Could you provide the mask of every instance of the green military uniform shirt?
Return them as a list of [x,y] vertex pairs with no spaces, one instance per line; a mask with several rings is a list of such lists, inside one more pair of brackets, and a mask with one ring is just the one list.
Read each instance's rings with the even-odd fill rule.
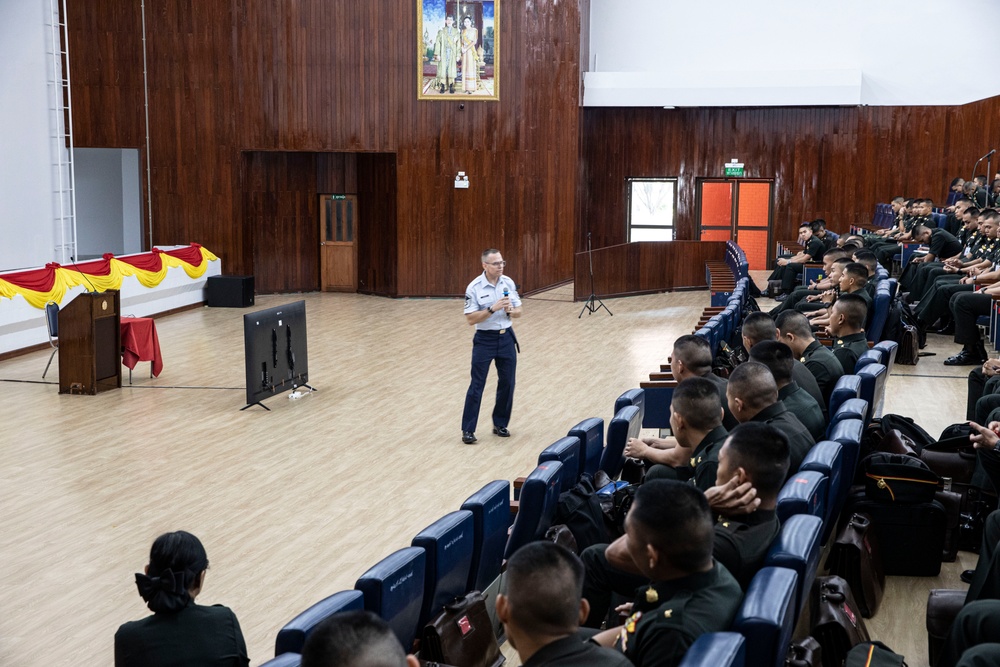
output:
[[714,564],[711,570],[664,582],[657,583],[637,589],[631,615],[621,629],[616,645],[636,667],[677,667],[696,638],[705,633],[723,631],[729,628],[742,599],[742,592],[737,582],[723,566]]
[[821,407],[811,395],[793,381],[778,390],[778,398],[785,406],[788,411],[796,415],[816,441],[823,439],[826,428],[826,422]]
[[841,365],[845,374],[853,374],[855,369],[855,365],[859,357],[863,354],[868,351],[868,342],[864,331],[849,335],[834,340],[833,353]]
[[704,491],[714,486],[717,478],[718,460],[718,454],[728,435],[727,429],[723,426],[718,426],[705,436],[692,452],[688,465],[672,468],[668,465],[660,464],[650,466],[645,477],[646,480],[661,479],[668,479],[684,481],[689,481],[699,488]]
[[828,405],[831,393],[836,383],[844,373],[843,367],[836,357],[818,341],[814,340],[804,351],[800,361],[812,372],[823,395],[824,402]]
[[775,510],[758,510],[735,519],[719,517],[715,529],[713,543],[713,557],[732,574],[745,592],[753,577],[762,568],[769,548],[781,529]]

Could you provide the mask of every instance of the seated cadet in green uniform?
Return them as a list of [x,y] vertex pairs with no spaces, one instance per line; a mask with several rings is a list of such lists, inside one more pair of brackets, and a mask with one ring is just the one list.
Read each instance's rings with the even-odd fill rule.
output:
[[785,408],[799,419],[816,441],[823,439],[826,431],[826,420],[818,402],[792,379],[793,356],[790,347],[776,340],[758,342],[750,351],[750,360],[766,365],[773,376],[778,389],[778,398]]
[[[902,222],[902,233],[895,234],[895,241],[903,243],[912,242],[912,233],[914,228],[919,225],[930,227],[935,226],[931,217],[933,201],[929,199],[916,199],[911,207],[912,215],[905,217]],[[871,248],[881,264],[887,267],[894,256],[900,252],[899,246],[894,243]]]
[[335,614],[317,625],[306,639],[302,652],[301,667],[339,667],[345,665],[391,667],[417,667],[420,663],[414,655],[406,655],[398,639],[386,621],[370,611],[355,610]]
[[928,294],[939,282],[950,283],[968,275],[972,275],[989,269],[993,262],[996,248],[995,228],[996,224],[992,212],[982,213],[976,208],[968,208],[963,214],[964,225],[958,238],[963,242],[963,249],[957,257],[947,258],[942,261],[922,264],[908,287],[901,285],[905,302],[912,304],[923,301]]
[[725,403],[725,396],[727,380],[712,373],[713,357],[710,345],[706,339],[696,335],[685,335],[678,338],[674,343],[670,359],[671,370],[674,380],[680,382],[689,378],[700,377],[712,382],[718,391],[724,410],[723,425],[728,429],[735,427],[738,423],[731,413]]
[[868,270],[866,266],[860,263],[850,263],[844,267],[839,280],[838,289],[828,300],[824,295],[824,300],[828,302],[826,309],[811,312],[806,315],[814,330],[821,330],[829,324],[830,306],[843,294],[854,294],[865,300],[870,309],[872,305],[872,296],[866,289],[869,279]]
[[788,440],[790,462],[789,473],[797,471],[806,454],[814,446],[816,441],[797,416],[788,410],[778,399],[777,385],[770,371],[765,365],[753,361],[749,361],[736,368],[730,376],[727,394],[730,408],[741,424],[752,421],[774,425]]
[[[779,529],[775,511],[778,494],[784,482],[789,466],[788,441],[777,428],[766,424],[751,423],[738,426],[728,437],[720,450],[716,485],[706,492],[709,505],[716,517],[713,542],[713,556],[745,589],[763,564],[768,549]],[[590,614],[584,625],[598,629],[607,615],[613,593],[631,598],[637,588],[648,585],[649,579],[632,563],[627,550],[627,540],[623,537],[608,545],[595,545],[584,550],[581,556],[586,568],[584,595],[590,603]],[[646,485],[654,483],[647,477]]]
[[854,374],[855,365],[859,357],[869,350],[868,341],[863,329],[868,313],[868,307],[864,300],[857,295],[845,294],[840,297],[834,305],[830,317],[828,328],[830,335],[834,338],[833,353],[844,369],[845,374]]
[[[808,262],[821,262],[826,248],[822,241],[817,237],[813,235],[810,222],[803,222],[799,228],[799,241],[805,246],[803,250],[792,256],[778,258],[775,262],[775,268],[768,278],[769,284],[769,290],[773,296],[780,296],[779,300],[784,300],[785,296],[791,293],[801,277],[804,264]],[[776,283],[780,283],[780,295],[775,295],[770,285]]]
[[705,494],[689,484],[671,480],[654,480],[639,487],[625,521],[625,547],[634,565],[650,583],[638,590],[629,610],[630,615],[622,627],[608,629],[594,636],[593,641],[605,646],[618,648],[637,667],[674,667],[680,663],[691,644],[704,633],[723,631],[729,627],[742,599],[742,590],[730,573],[713,560],[713,522]]
[[829,405],[830,394],[840,377],[844,374],[843,367],[830,350],[815,340],[809,321],[802,313],[790,311],[778,316],[776,323],[779,333],[779,340],[789,346],[794,354],[813,374],[823,394],[824,403]]
[[516,649],[524,667],[574,666],[591,667],[628,667],[631,663],[622,653],[585,640],[578,632],[580,623],[588,616],[589,604],[582,596],[584,568],[579,558],[567,549],[547,541],[538,541],[523,546],[512,555],[506,566],[504,592],[498,595],[496,601],[497,618],[503,623],[509,643]]
[[931,227],[921,224],[914,227],[912,235],[914,241],[928,246],[927,253],[909,260],[916,265],[923,263],[928,263],[957,256],[962,251],[962,243],[958,238],[943,228]]
[[984,211],[979,218],[979,232],[983,238],[983,242],[977,250],[978,261],[973,264],[937,277],[930,284],[919,301],[919,305],[912,308],[919,327],[925,329],[939,320],[942,326],[928,332],[948,334],[953,332],[948,326],[952,318],[950,304],[955,294],[975,291],[976,285],[986,284],[997,280],[1000,274],[993,270],[993,265],[1000,257],[1000,247],[997,243],[997,224],[1000,219],[1000,215],[993,211]]
[[773,317],[785,310],[794,308],[803,300],[809,296],[822,294],[825,290],[833,288],[836,284],[832,275],[833,263],[845,257],[850,262],[850,252],[836,247],[825,252],[823,258],[823,265],[822,280],[812,281],[809,286],[797,286],[790,295],[768,313]]
[[722,423],[723,411],[721,401],[714,383],[703,378],[690,378],[681,382],[673,391],[670,408],[670,424],[673,438],[646,437],[642,439],[632,438],[626,443],[625,456],[643,460],[652,465],[647,470],[646,479],[675,479],[691,482],[704,491],[715,485],[719,451],[728,433]]
[[[825,309],[835,296],[840,288],[840,283],[845,267],[854,262],[850,256],[846,255],[835,260],[832,264],[829,274],[829,281],[831,285],[828,289],[808,295],[793,306],[794,310],[804,313],[809,313]],[[789,297],[786,303],[793,298]],[[787,308],[777,312],[783,312]]]
[[[747,315],[743,322],[742,329],[742,342],[744,349],[749,351],[758,343],[764,341],[775,341],[778,337],[778,332],[773,319],[768,314],[758,311]],[[802,389],[808,392],[820,406],[825,421],[827,417],[822,394],[814,376],[802,362],[793,358],[791,379]]]

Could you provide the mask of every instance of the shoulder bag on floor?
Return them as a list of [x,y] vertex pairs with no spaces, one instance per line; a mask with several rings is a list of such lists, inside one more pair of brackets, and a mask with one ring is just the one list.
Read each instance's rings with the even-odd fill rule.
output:
[[444,609],[425,626],[421,635],[420,656],[421,660],[465,667],[497,667],[504,662],[486,608],[484,595],[477,591],[473,591],[446,604]]

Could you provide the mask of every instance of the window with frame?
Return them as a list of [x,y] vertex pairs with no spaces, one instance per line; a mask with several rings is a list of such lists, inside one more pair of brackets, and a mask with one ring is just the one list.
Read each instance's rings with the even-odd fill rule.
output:
[[628,216],[627,226],[628,232],[628,242],[649,241],[674,241],[674,223],[676,211],[676,178],[627,178]]

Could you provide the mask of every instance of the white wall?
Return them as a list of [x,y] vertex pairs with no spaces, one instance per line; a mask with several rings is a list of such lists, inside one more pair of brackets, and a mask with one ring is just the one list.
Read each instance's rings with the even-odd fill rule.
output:
[[52,76],[47,54],[50,34],[47,24],[48,0],[0,0],[0,148],[0,270],[33,267],[57,259],[56,246],[60,244],[53,213],[53,160],[50,141],[49,90],[47,82]]
[[584,106],[713,106],[853,104],[882,105],[958,105],[1000,94],[1000,81],[996,77],[963,75],[961,68],[976,58],[986,73],[996,28],[1000,21],[1000,4],[986,0],[840,0],[828,3],[777,0],[694,2],[690,0],[592,0],[589,70],[585,76]]
[[77,148],[74,153],[76,192],[78,258],[98,258],[105,252],[120,254],[141,252],[139,159],[137,149]]

